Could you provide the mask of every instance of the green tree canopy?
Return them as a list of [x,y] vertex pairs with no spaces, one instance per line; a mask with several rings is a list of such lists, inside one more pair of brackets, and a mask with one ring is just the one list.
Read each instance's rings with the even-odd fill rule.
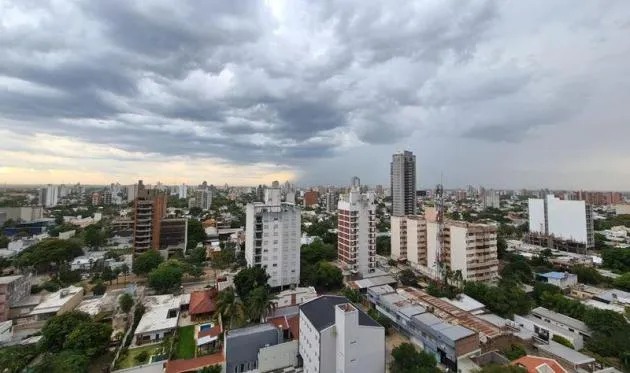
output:
[[86,227],[83,232],[84,236],[84,241],[87,246],[93,249],[101,248],[106,242],[106,235],[101,226],[96,224],[93,224]]
[[93,321],[80,323],[68,336],[64,344],[64,349],[68,350],[79,351],[91,358],[105,351],[109,343],[112,332],[112,326],[105,324]]
[[148,278],[148,282],[151,287],[159,293],[166,293],[175,291],[180,287],[184,271],[180,262],[173,260],[169,260],[169,261],[162,263],[155,269],[150,272]]
[[56,352],[61,351],[68,336],[82,323],[92,321],[89,315],[85,313],[76,311],[72,311],[58,316],[55,316],[48,320],[42,329],[42,337],[41,342],[43,349],[52,352]]
[[483,303],[493,312],[505,317],[510,317],[514,314],[524,315],[530,311],[532,305],[530,299],[524,291],[514,284],[506,283],[500,286],[493,286],[477,282],[467,282],[464,287],[464,293],[469,296]]
[[249,294],[246,304],[246,310],[251,322],[259,322],[275,308],[275,303],[273,303],[273,297],[266,286],[261,286],[252,290]]
[[207,238],[206,233],[202,225],[201,221],[194,219],[188,219],[188,230],[187,228],[188,237],[187,250],[191,250],[195,248],[200,242],[203,243]]
[[268,282],[269,276],[263,268],[259,267],[248,267],[250,268],[245,268],[238,272],[234,279],[234,286],[238,295],[245,301],[248,299],[250,292],[259,287],[266,287]]
[[614,280],[614,286],[622,289],[628,291],[630,291],[630,272],[626,272],[626,273],[622,275]]
[[317,239],[309,245],[303,245],[301,248],[300,258],[302,266],[316,264],[321,261],[332,261],[336,259],[337,253],[333,244],[324,244],[321,240]]
[[392,350],[392,361],[390,367],[390,371],[393,373],[437,373],[441,371],[437,367],[437,362],[434,356],[424,351],[419,351],[410,343],[403,343]]
[[0,366],[4,369],[8,369],[8,372],[20,372],[38,355],[37,348],[33,345],[14,345],[0,348]]
[[99,279],[94,285],[92,288],[92,291],[94,295],[102,295],[106,292],[107,288],[107,287],[103,282],[103,281]]
[[237,296],[233,288],[230,287],[218,293],[217,304],[217,310],[214,317],[221,317],[224,327],[229,328],[237,327],[245,321],[245,309],[243,304]]
[[163,259],[159,252],[154,250],[150,250],[146,252],[141,254],[134,258],[133,263],[133,272],[137,275],[145,275],[158,267],[163,261]]
[[70,350],[66,350],[56,354],[46,354],[40,363],[35,366],[34,371],[36,373],[63,373],[67,372],[78,373],[87,373],[90,361],[88,357],[79,352]]
[[411,269],[404,269],[399,273],[398,278],[401,283],[406,286],[416,286],[417,284],[417,277]]
[[83,254],[80,243],[75,240],[62,240],[55,238],[48,238],[28,248],[20,253],[17,258],[16,263],[19,267],[33,266],[42,271],[49,271],[51,262],[57,266],[72,261],[74,258]]
[[121,309],[124,313],[128,313],[131,309],[133,307],[134,301],[131,295],[127,293],[125,293],[120,296],[119,301],[119,305]]

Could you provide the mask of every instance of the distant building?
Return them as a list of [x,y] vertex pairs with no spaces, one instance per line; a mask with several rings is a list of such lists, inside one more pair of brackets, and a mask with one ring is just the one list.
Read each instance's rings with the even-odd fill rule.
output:
[[194,203],[191,205],[194,207],[198,207],[205,211],[210,209],[212,201],[212,191],[205,189],[198,189],[194,195]]
[[461,271],[463,280],[487,282],[492,281],[498,278],[497,228],[493,225],[477,224],[459,221],[446,221],[442,232],[438,233],[438,223],[420,216],[404,216],[402,217],[392,217],[391,224],[392,233],[391,244],[391,257],[395,260],[405,260],[414,267],[430,277],[437,278],[441,276],[437,268],[438,254],[438,235],[443,234],[443,243],[441,255],[442,264],[449,268],[452,272]]
[[375,271],[376,263],[376,219],[375,215],[376,207],[373,193],[361,194],[357,186],[353,186],[349,194],[341,196],[338,205],[338,259],[344,271],[354,274],[360,274],[364,275]]
[[500,208],[500,197],[498,192],[493,190],[489,190],[487,191],[486,191],[483,197],[483,207],[486,208],[493,208],[497,209]]
[[186,184],[182,184],[178,186],[178,198],[181,199],[186,199],[187,197],[187,186]]
[[624,199],[622,194],[618,192],[601,192],[583,191],[575,192],[572,199],[585,201],[588,204],[597,206],[606,205],[613,205],[622,203]]
[[514,315],[514,322],[519,326],[533,333],[539,339],[545,342],[553,341],[553,336],[557,335],[571,342],[575,350],[579,350],[583,348],[584,342],[584,337],[591,337],[591,330],[581,321],[547,309],[542,307],[537,307],[531,311],[531,314],[524,316]]
[[101,205],[101,193],[99,192],[93,192],[91,196],[91,203],[93,206],[97,206]]
[[21,221],[26,223],[42,219],[43,217],[43,208],[40,206],[34,207],[8,207],[0,208],[0,214],[5,213],[7,220]]
[[185,253],[187,248],[188,236],[188,219],[184,218],[165,218],[160,221],[160,231],[159,250],[169,250],[169,252],[180,250]]
[[138,194],[134,204],[134,233],[133,242],[134,252],[144,252],[150,249],[157,250],[160,248],[161,228],[161,221],[166,215],[167,198],[164,192],[154,189],[145,189],[141,179],[138,184]]
[[56,316],[72,311],[78,306],[83,298],[84,292],[82,287],[69,286],[69,287],[60,289],[56,292],[46,295],[42,302],[32,309],[29,316],[34,318],[34,321],[44,321]]
[[291,203],[281,202],[280,187],[276,188],[268,188],[265,192],[265,203],[255,202],[246,206],[246,225],[245,256],[249,267],[255,266],[262,267],[270,277],[268,284],[272,287],[285,287],[299,284],[300,278],[301,216],[300,208]]
[[332,191],[331,192],[330,189],[326,195],[326,211],[329,213],[335,212],[337,210],[338,200],[338,195],[336,192]]
[[312,207],[319,204],[319,193],[316,191],[308,191],[304,193],[303,202],[304,207]]
[[382,373],[385,369],[385,335],[384,328],[372,319],[364,312],[352,304],[345,297],[335,296],[322,296],[300,305],[299,352],[303,361],[304,373],[319,373],[334,372],[357,373]]
[[592,207],[584,201],[569,201],[561,200],[552,195],[548,195],[543,199],[529,199],[528,203],[529,215],[529,241],[544,246],[549,246],[570,251],[581,249],[586,249],[594,247],[594,235]]
[[15,276],[8,276],[0,277],[0,323],[9,319],[10,306],[19,302],[30,295],[31,285],[31,280],[30,276],[17,275]]
[[49,184],[44,188],[40,189],[40,205],[48,208],[56,206],[58,203],[58,188],[56,185]]
[[102,205],[108,206],[112,204],[112,192],[109,190],[105,190],[101,195],[101,201]]
[[393,155],[390,168],[392,203],[392,216],[416,215],[416,158],[411,151],[404,151]]
[[138,185],[136,184],[132,184],[134,185],[130,185],[126,186],[126,190],[127,202],[132,202],[136,199],[138,190]]
[[562,289],[565,289],[571,287],[576,286],[578,282],[578,275],[565,272],[549,272],[547,273],[541,273],[536,275],[537,281],[545,282],[556,286]]

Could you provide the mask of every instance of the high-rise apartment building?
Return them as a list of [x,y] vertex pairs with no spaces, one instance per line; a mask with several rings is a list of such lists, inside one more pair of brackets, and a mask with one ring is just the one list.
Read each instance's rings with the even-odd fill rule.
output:
[[487,190],[483,196],[483,207],[486,208],[496,208],[496,209],[500,208],[500,197],[498,192],[494,190]]
[[307,191],[304,193],[303,202],[304,207],[311,207],[319,204],[319,193],[316,191],[310,190],[312,191]]
[[363,195],[357,186],[352,186],[350,193],[341,196],[338,205],[338,258],[344,271],[353,274],[359,274],[364,275],[375,271],[376,242],[376,206],[374,202],[374,194],[370,192]]
[[178,186],[178,198],[181,199],[186,199],[187,197],[187,186],[186,184],[182,184]]
[[200,208],[203,210],[209,210],[211,206],[212,200],[212,193],[210,190],[206,189],[199,189],[195,191],[194,203],[192,205]]
[[58,196],[59,198],[58,192],[59,190],[57,186],[55,185],[48,184],[46,188],[40,189],[40,197],[39,195],[41,205],[47,207],[52,207],[57,206],[58,202]]
[[127,202],[131,202],[135,200],[137,195],[138,189],[138,185],[136,184],[132,184],[134,185],[130,185],[126,186],[126,188]]
[[326,195],[326,210],[329,214],[330,213],[337,211],[338,197],[338,195],[335,191],[329,190],[327,194]]
[[110,190],[106,190],[101,193],[101,203],[106,206],[112,204],[112,193]]
[[101,193],[97,192],[93,192],[91,196],[91,203],[93,206],[97,206],[101,204]]
[[300,278],[301,217],[300,208],[291,203],[281,202],[281,192],[279,186],[265,189],[264,203],[257,202],[246,205],[246,228],[245,257],[249,267],[255,266],[262,267],[270,277],[268,283],[272,287],[285,287],[299,284]]
[[463,280],[485,282],[495,280],[498,276],[497,239],[497,230],[493,225],[475,224],[458,221],[446,221],[443,226],[441,244],[441,254],[438,253],[439,225],[434,221],[421,216],[405,216],[401,217],[392,217],[391,257],[395,260],[406,260],[410,264],[427,275],[436,278],[440,277],[437,264],[438,256],[441,256],[442,265],[454,272],[461,271]]
[[134,236],[133,238],[134,252],[144,252],[151,249],[156,250],[160,249],[160,239],[161,221],[166,216],[167,198],[165,193],[156,189],[146,189],[141,180],[137,184],[137,197],[134,203]]
[[594,247],[594,235],[592,206],[583,201],[571,201],[561,200],[550,194],[543,199],[528,199],[530,241],[547,246],[551,246],[559,249],[574,250]]
[[404,151],[393,155],[390,171],[391,180],[392,210],[392,216],[416,215],[416,158],[411,151]]

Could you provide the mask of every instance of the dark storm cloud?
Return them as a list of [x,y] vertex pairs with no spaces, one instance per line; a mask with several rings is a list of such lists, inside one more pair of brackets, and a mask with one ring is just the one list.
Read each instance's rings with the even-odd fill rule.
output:
[[566,90],[574,76],[558,79],[541,64],[503,56],[510,40],[502,40],[504,29],[495,29],[505,11],[496,1],[435,1],[329,2],[291,1],[284,3],[256,1],[110,1],[102,0],[41,4],[14,0],[0,13],[0,60],[0,128],[13,129],[1,119],[21,120],[25,125],[20,130],[27,133],[45,132],[137,152],[218,157],[235,163],[268,162],[290,165],[306,160],[333,156],[358,144],[399,144],[420,131],[499,142],[519,142],[534,129],[570,119],[584,102],[588,86]]

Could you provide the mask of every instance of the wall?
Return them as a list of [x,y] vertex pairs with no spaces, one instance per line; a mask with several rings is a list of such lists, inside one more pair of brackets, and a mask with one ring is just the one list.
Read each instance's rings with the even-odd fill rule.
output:
[[319,343],[320,345],[321,356],[319,357],[320,368],[319,372],[324,373],[332,372],[336,372],[336,331],[334,325],[321,332],[320,337],[321,339]]
[[274,370],[297,365],[298,342],[296,340],[260,349],[258,355],[258,370],[261,372],[268,372]]
[[557,199],[552,196],[548,196],[548,214],[549,234],[553,234],[556,237],[567,240],[571,240],[583,243],[587,243],[586,220],[586,207],[584,201],[565,201]]
[[300,315],[299,320],[300,324],[299,331],[300,329],[299,344],[299,352],[303,359],[304,373],[312,373],[319,372],[319,334],[300,310]]
[[573,333],[567,330],[558,330],[560,327],[556,325],[552,326],[542,320],[536,321],[516,315],[514,315],[514,322],[527,330],[532,332],[536,332],[536,327],[544,330],[548,332],[550,341],[554,335],[559,335],[565,338],[571,342],[576,350],[583,348],[583,338],[579,334]]
[[406,217],[391,216],[391,259],[398,260],[400,256],[407,257],[407,250],[406,245],[401,241],[407,241],[406,235],[402,233],[403,227],[404,227],[406,231]]
[[358,317],[359,317],[358,311],[352,306],[350,306],[353,311],[345,312],[340,306],[335,306],[336,323],[335,327],[336,335],[336,367],[338,372],[375,373],[380,373],[384,371],[385,365],[385,341],[384,328],[380,327],[363,326],[359,325]]
[[471,258],[467,258],[468,253],[467,250],[467,228],[462,227],[450,226],[450,248],[451,270],[453,271],[461,270],[464,281],[468,278],[467,261]]
[[545,234],[545,223],[544,200],[542,199],[528,199],[529,225],[529,232]]

